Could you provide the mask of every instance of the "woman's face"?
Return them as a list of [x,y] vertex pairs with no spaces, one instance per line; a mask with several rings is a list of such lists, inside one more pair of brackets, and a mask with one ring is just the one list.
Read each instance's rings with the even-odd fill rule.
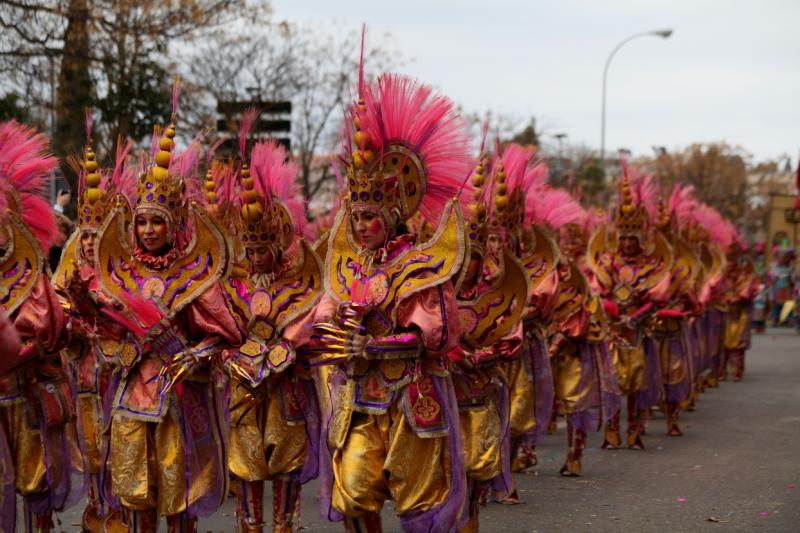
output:
[[468,291],[475,287],[478,282],[482,260],[480,256],[472,254],[467,265],[467,269],[462,284],[462,289]]
[[271,250],[266,246],[261,246],[257,247],[246,247],[246,256],[250,264],[252,273],[259,274],[263,274],[271,272],[273,268],[274,256]]
[[384,246],[387,236],[387,231],[382,217],[372,211],[364,210],[360,210],[351,212],[351,220],[354,233],[360,244],[367,250],[374,251]]
[[163,217],[157,214],[144,212],[136,215],[136,235],[142,247],[148,252],[152,254],[158,255],[167,251],[167,224]]
[[94,251],[95,237],[96,235],[94,231],[83,231],[80,236],[80,243],[83,256],[89,263],[94,263]]
[[629,235],[624,235],[619,238],[619,250],[622,255],[630,258],[638,256],[641,252],[639,240],[637,237]]

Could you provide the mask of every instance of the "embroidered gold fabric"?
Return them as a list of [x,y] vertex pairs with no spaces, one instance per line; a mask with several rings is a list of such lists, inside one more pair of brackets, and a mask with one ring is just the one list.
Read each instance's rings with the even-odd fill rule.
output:
[[411,430],[399,402],[395,402],[388,413],[376,415],[355,413],[343,448],[334,451],[333,460],[334,484],[332,498],[333,507],[347,516],[356,516],[366,511],[379,512],[385,500],[394,499],[397,514],[426,511],[443,503],[450,491],[452,476],[447,437],[420,438]]
[[246,388],[235,382],[231,386],[231,405],[237,407],[231,410],[231,426],[228,456],[229,468],[234,475],[246,481],[270,480],[283,475],[287,475],[301,468],[303,464],[308,443],[305,424],[301,422],[288,423],[280,409],[280,387],[275,386],[264,400],[244,414],[244,410],[250,406],[244,400],[247,394]]
[[535,414],[535,394],[533,378],[528,359],[525,355],[525,347],[522,356],[504,364],[504,369],[509,382],[510,404],[510,429],[512,438],[518,437],[533,430],[536,426]]
[[494,400],[490,398],[483,405],[461,410],[459,414],[460,418],[462,441],[464,445],[464,455],[466,471],[468,478],[480,481],[488,481],[501,473],[502,466],[501,447],[501,422],[497,407]]
[[640,392],[643,383],[645,366],[645,355],[643,344],[627,347],[620,346],[619,343],[612,343],[611,348],[612,360],[614,364],[619,384],[621,395],[627,395]]

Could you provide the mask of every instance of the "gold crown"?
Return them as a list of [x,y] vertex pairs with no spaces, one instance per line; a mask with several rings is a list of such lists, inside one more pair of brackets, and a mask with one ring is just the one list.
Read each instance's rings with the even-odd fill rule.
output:
[[105,192],[101,186],[101,176],[95,154],[91,145],[91,138],[87,136],[87,143],[84,153],[83,168],[85,172],[85,188],[78,199],[78,225],[83,229],[99,228],[108,211],[110,203],[105,201]]
[[391,214],[396,212],[401,221],[407,221],[418,210],[426,191],[423,165],[415,153],[407,147],[397,143],[386,146],[380,158],[376,158],[374,153],[367,147],[370,141],[368,132],[363,129],[366,107],[363,100],[359,100],[354,120],[355,128],[354,141],[357,149],[352,152],[348,173],[347,185],[349,192],[348,199],[352,208],[359,208],[377,211],[383,214],[387,220],[391,220]]
[[616,221],[616,227],[618,235],[628,235],[641,237],[646,228],[646,213],[642,205],[634,206],[633,197],[629,179],[626,175],[622,177],[619,195],[619,204],[618,213]]
[[175,145],[174,138],[176,134],[175,123],[175,118],[173,115],[172,120],[159,141],[159,150],[156,154],[155,159],[156,165],[149,167],[147,171],[140,176],[135,203],[135,209],[153,210],[161,214],[169,221],[180,222],[185,216],[184,194],[185,188],[183,177],[179,175],[170,174],[169,169],[173,150]]
[[[240,176],[243,189],[242,195],[243,203],[241,210],[240,230],[241,240],[245,247],[271,246],[285,252],[291,245],[295,234],[295,223],[288,209],[276,198],[262,199],[255,187],[255,181],[246,162],[243,161]],[[266,212],[263,208],[266,203]]]
[[474,170],[471,181],[475,189],[473,197],[473,202],[465,216],[467,224],[465,225],[470,249],[472,253],[476,253],[482,255],[484,251],[489,229],[487,218],[487,208],[483,196],[483,189],[485,182],[485,159],[481,158]]

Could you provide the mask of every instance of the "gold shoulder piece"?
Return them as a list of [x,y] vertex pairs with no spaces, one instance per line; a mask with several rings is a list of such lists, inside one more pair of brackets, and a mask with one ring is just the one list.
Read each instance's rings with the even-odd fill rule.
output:
[[[464,260],[465,248],[465,236],[463,232],[463,221],[454,199],[446,205],[438,228],[429,241],[413,246],[387,263],[373,266],[369,272],[362,272],[360,282],[369,284],[370,292],[374,297],[373,305],[393,315],[399,303],[420,291],[437,286],[453,278],[458,272]],[[325,264],[325,287],[328,295],[337,302],[350,301],[350,292],[356,280],[356,269],[364,260],[360,253],[351,233],[347,206],[343,206],[334,223]]]
[[314,243],[312,247],[319,258],[324,262],[327,255],[328,249],[328,241],[331,234],[330,230],[326,230],[320,235]]
[[0,304],[5,310],[10,316],[25,300],[29,295],[37,280],[39,274],[46,271],[46,263],[38,241],[18,216],[12,212],[7,228],[10,236],[5,252],[0,258]]
[[557,245],[554,238],[545,230],[537,225],[531,228],[532,239],[531,252],[525,254],[520,258],[521,262],[528,273],[531,290],[535,290],[538,285],[555,270],[559,259],[559,254]]
[[660,231],[656,230],[653,235],[653,240],[652,253],[648,254],[644,277],[640,286],[641,290],[647,290],[653,287],[663,280],[664,276],[670,276],[675,259],[674,253],[672,247],[664,234]]
[[119,297],[124,290],[156,301],[169,311],[169,316],[173,316],[221,279],[229,269],[228,247],[219,229],[202,210],[191,207],[189,215],[193,217],[195,231],[192,240],[181,257],[166,269],[158,271],[152,270],[132,257],[128,231],[126,227],[125,206],[116,206],[101,228],[96,247],[97,275],[102,285],[112,296]]
[[301,239],[298,247],[299,251],[298,260],[294,269],[283,276],[272,292],[272,307],[275,318],[276,329],[280,331],[297,318],[312,309],[319,301],[322,295],[322,264],[316,253],[305,240]]
[[81,231],[77,228],[72,234],[66,242],[63,248],[61,257],[57,269],[51,278],[51,282],[56,290],[64,290],[72,277],[75,270],[78,268],[79,258],[80,237]]
[[459,318],[464,336],[476,347],[489,347],[511,333],[520,321],[530,296],[529,281],[527,272],[521,262],[510,252],[504,249],[503,258],[502,273],[491,287],[472,300],[459,302]]
[[583,306],[587,304],[591,294],[588,281],[578,267],[571,261],[566,276],[559,278],[558,292],[556,298],[552,319],[552,323],[558,323],[567,319],[576,313],[582,310]]
[[678,293],[684,292],[691,288],[696,287],[697,280],[700,275],[700,267],[699,262],[689,244],[682,238],[678,236],[675,240],[674,248],[675,256],[672,270],[671,291],[673,296],[678,296]]
[[599,283],[603,287],[610,287],[614,284],[610,273],[603,263],[603,259],[607,256],[607,253],[615,249],[616,243],[609,242],[609,232],[606,224],[600,224],[594,231],[590,237],[587,248],[586,257],[587,264]]

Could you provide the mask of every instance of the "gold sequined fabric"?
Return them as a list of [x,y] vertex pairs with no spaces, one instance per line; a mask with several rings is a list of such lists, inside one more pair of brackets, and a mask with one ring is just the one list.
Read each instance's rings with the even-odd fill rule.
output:
[[348,516],[356,516],[366,512],[379,512],[385,500],[392,498],[395,502],[397,515],[413,512],[423,512],[442,504],[449,494],[452,479],[451,462],[448,446],[448,437],[420,438],[414,433],[405,417],[399,402],[395,402],[390,410],[383,414],[354,413],[352,421],[343,448],[334,451],[333,460],[334,483],[332,501],[334,508]]
[[644,378],[645,362],[645,354],[643,345],[627,347],[623,347],[618,344],[611,345],[611,353],[622,396],[640,392]]

